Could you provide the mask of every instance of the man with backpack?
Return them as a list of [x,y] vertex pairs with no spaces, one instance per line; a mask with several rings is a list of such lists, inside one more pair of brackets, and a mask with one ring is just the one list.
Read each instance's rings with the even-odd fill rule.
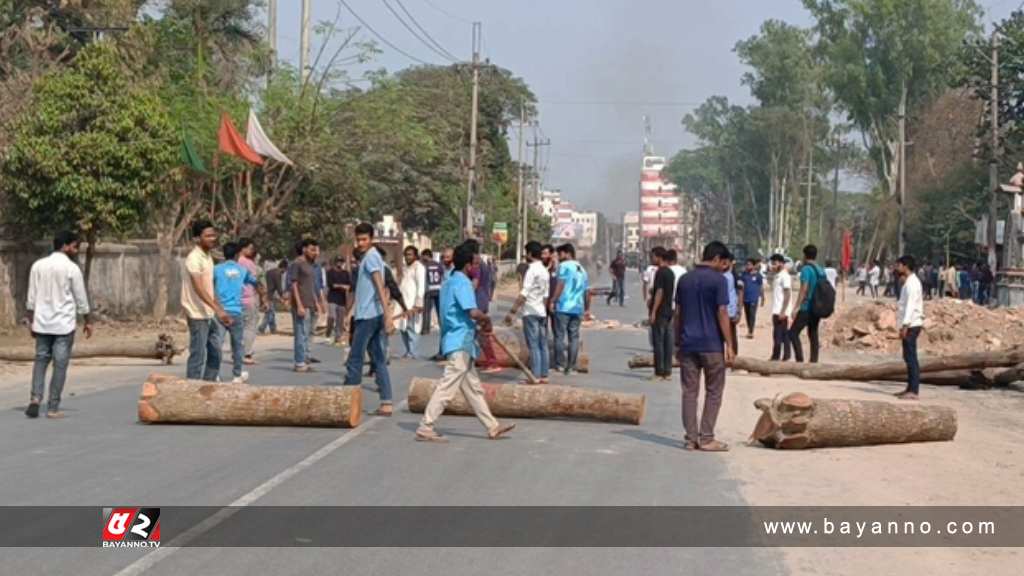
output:
[[797,313],[788,334],[796,362],[803,362],[804,358],[799,334],[807,327],[810,346],[810,363],[817,363],[819,355],[819,324],[821,319],[829,317],[832,313],[834,308],[835,292],[821,267],[816,264],[817,250],[816,246],[808,244],[803,250],[804,258],[800,273],[800,289],[795,305]]

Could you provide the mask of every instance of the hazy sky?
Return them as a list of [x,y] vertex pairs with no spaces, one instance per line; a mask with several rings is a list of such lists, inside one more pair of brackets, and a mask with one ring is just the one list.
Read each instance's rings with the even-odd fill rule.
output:
[[[732,50],[737,41],[755,34],[763,20],[774,18],[806,26],[810,21],[799,0],[532,0],[401,0],[402,4],[441,45],[459,58],[469,59],[471,51],[471,20],[483,22],[483,56],[525,79],[539,99],[541,129],[552,145],[544,153],[541,164],[546,166],[545,187],[561,189],[567,198],[582,208],[601,210],[616,221],[623,211],[635,208],[645,113],[652,117],[655,152],[666,157],[694,143],[679,122],[692,106],[717,93],[743,104],[750,102],[749,91],[739,83],[743,69]],[[408,54],[432,63],[448,63],[413,36],[386,7],[383,0],[346,0],[349,6],[374,30]],[[279,0],[278,39],[280,57],[294,61],[298,60],[301,0]],[[333,20],[341,8],[343,27],[359,24],[336,0],[313,0],[313,21]],[[392,71],[417,63],[377,41],[383,51],[374,64]],[[996,18],[1007,15],[1019,3],[1011,0],[982,1]],[[388,0],[397,12],[405,16],[396,0]],[[366,38],[375,38],[364,28]]]

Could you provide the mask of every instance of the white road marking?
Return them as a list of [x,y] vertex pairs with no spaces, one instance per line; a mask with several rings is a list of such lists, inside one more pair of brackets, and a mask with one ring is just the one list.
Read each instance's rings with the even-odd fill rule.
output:
[[[200,523],[181,534],[165,545],[158,548],[117,572],[113,576],[137,576],[144,573],[155,565],[168,557],[196,538],[227,520],[237,512],[239,508],[249,506],[288,480],[317,463],[356,438],[379,422],[389,418],[378,417],[372,419],[367,423],[350,431],[314,452],[301,461],[282,471],[247,493],[243,495]],[[404,401],[396,407],[396,411],[405,411],[408,401]]]

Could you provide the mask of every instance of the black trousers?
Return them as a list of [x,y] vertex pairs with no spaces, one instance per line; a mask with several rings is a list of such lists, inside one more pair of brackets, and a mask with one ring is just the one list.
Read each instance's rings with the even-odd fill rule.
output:
[[439,291],[427,291],[424,298],[424,308],[423,312],[424,316],[422,325],[421,334],[425,335],[430,333],[432,312],[437,311],[438,321],[440,325]]
[[810,363],[817,363],[819,355],[819,329],[820,318],[812,316],[808,311],[800,311],[789,330],[788,336],[793,350],[794,359],[798,362],[804,362],[803,350],[800,339],[800,334],[806,326],[808,330],[808,334],[810,345]]
[[789,361],[791,356],[791,347],[788,336],[788,318],[780,315],[773,315],[772,319],[773,325],[773,344],[771,360],[776,360]]
[[655,366],[655,375],[670,377],[672,373],[673,339],[672,330],[672,320],[658,317],[651,329]]
[[902,339],[902,346],[903,358],[907,366],[908,380],[907,391],[918,394],[920,383],[920,368],[917,351],[917,341],[922,329],[921,327],[910,327],[908,330],[907,338]]
[[753,335],[756,322],[756,317],[758,306],[758,302],[752,303],[744,303],[743,305],[747,328],[749,335]]
[[732,348],[734,356],[738,356],[738,348],[737,327],[740,321],[739,317],[730,319],[730,328],[732,340]]

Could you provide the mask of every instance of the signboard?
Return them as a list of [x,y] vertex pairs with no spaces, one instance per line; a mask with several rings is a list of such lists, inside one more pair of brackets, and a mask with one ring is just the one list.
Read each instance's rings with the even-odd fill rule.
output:
[[506,244],[508,241],[508,224],[505,222],[494,222],[492,229],[492,238],[497,244],[502,245]]

